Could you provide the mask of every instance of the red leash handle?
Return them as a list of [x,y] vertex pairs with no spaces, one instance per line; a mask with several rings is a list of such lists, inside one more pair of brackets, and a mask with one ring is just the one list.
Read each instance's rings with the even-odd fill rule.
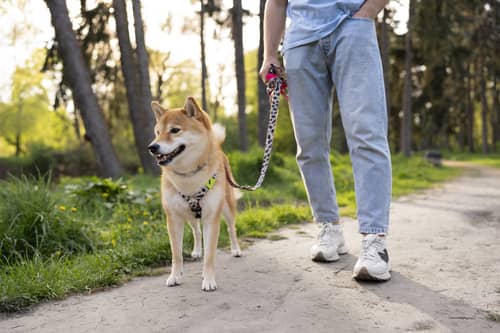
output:
[[274,90],[275,85],[277,80],[281,80],[281,85],[280,94],[284,96],[286,100],[287,98],[288,100],[287,88],[287,84],[286,77],[280,73],[278,73],[277,67],[273,64],[271,64],[268,72],[265,77],[267,89],[267,92],[270,97]]

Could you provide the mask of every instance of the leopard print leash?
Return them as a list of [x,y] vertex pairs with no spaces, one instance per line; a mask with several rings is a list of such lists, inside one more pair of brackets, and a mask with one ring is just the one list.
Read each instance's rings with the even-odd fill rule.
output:
[[269,165],[272,149],[275,130],[277,125],[277,121],[279,110],[279,101],[282,94],[287,98],[287,86],[286,77],[272,64],[269,72],[266,76],[266,90],[271,102],[268,126],[266,134],[266,139],[262,164],[259,177],[255,185],[254,186],[244,185],[240,185],[231,177],[229,172],[226,172],[227,179],[230,185],[238,189],[250,191],[254,191],[259,188],[260,188],[264,180]]

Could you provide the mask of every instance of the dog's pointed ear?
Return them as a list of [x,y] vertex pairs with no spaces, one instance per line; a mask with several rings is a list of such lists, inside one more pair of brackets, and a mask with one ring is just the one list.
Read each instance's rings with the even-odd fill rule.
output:
[[157,101],[153,101],[151,104],[151,107],[156,120],[158,122],[161,117],[166,111]]
[[193,117],[198,118],[201,114],[203,112],[200,107],[196,101],[193,97],[189,96],[190,97],[187,97],[185,102],[184,109],[189,117]]

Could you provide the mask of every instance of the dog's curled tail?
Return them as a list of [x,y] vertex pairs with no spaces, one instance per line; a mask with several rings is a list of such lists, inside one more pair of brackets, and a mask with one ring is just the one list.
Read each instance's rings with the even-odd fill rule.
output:
[[212,126],[212,130],[215,138],[218,143],[221,144],[224,142],[226,135],[226,131],[224,126],[218,123],[214,123]]

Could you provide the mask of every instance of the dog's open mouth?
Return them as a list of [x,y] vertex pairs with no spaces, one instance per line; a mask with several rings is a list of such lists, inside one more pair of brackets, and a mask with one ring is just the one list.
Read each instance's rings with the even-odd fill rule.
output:
[[185,146],[186,145],[182,144],[179,146],[171,152],[167,154],[159,154],[155,155],[158,164],[162,166],[168,165],[173,159],[182,153],[185,150]]

